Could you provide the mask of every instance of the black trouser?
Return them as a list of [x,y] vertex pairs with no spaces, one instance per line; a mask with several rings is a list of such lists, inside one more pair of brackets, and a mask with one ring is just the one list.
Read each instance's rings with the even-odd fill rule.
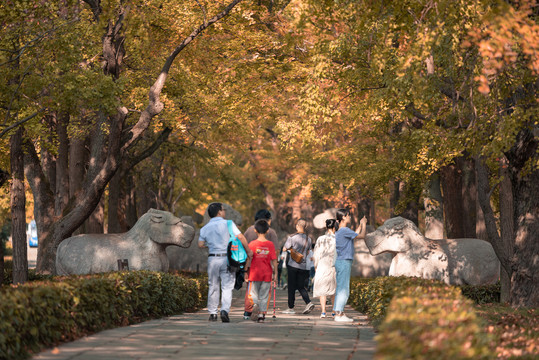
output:
[[288,304],[289,308],[294,308],[295,302],[295,291],[298,290],[306,304],[310,303],[309,293],[305,287],[305,282],[307,278],[308,280],[310,274],[308,270],[303,270],[287,265],[288,279]]
[[282,261],[283,260],[279,261],[278,266],[278,282],[277,286],[281,286],[282,267]]

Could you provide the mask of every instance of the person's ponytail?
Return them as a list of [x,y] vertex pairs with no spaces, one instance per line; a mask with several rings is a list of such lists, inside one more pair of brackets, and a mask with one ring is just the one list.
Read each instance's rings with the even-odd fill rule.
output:
[[326,229],[334,229],[336,232],[339,228],[339,222],[335,219],[327,219],[326,222]]

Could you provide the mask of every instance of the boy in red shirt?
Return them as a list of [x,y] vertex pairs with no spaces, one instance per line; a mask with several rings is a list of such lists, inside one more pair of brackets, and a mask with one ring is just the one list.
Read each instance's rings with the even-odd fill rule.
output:
[[251,315],[251,320],[259,322],[264,322],[266,312],[268,307],[271,282],[274,284],[277,279],[277,258],[275,248],[273,243],[265,238],[270,226],[267,221],[262,219],[255,222],[255,231],[258,235],[257,239],[249,243],[249,247],[253,252],[253,257],[251,261],[248,277],[250,284],[250,293],[253,304],[253,309]]

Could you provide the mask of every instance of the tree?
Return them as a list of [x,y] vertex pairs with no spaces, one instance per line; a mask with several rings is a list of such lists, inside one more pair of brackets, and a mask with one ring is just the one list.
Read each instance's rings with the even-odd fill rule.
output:
[[[334,83],[322,95],[327,104],[314,102],[325,111],[337,107],[342,110],[337,116],[315,125],[313,129],[343,131],[347,128],[358,129],[355,138],[341,146],[341,161],[347,164],[355,162],[359,169],[369,169],[369,175],[376,174],[366,181],[367,187],[373,189],[387,183],[392,178],[410,185],[426,183],[433,174],[461,159],[474,160],[479,170],[486,164],[493,170],[476,173],[479,188],[478,194],[489,233],[489,238],[505,270],[512,274],[511,287],[511,304],[516,305],[536,306],[538,301],[537,291],[536,266],[531,259],[537,252],[537,209],[534,185],[537,181],[537,136],[533,134],[537,126],[537,44],[536,5],[533,0],[516,3],[482,1],[476,2],[458,1],[417,2],[413,1],[358,1],[312,2],[306,18],[318,32],[318,40],[314,48],[325,61],[325,71],[319,73],[319,81]],[[510,238],[515,246],[513,251],[501,241],[496,229],[498,218],[495,210],[489,211],[490,196],[496,194],[491,185],[499,184],[496,158],[507,158],[514,202],[514,232]],[[362,179],[365,173],[348,166],[352,179]],[[475,214],[474,200],[470,199],[468,208]],[[368,147],[369,138],[375,139],[379,145]],[[332,145],[326,141],[317,141],[328,147]],[[310,137],[314,140],[326,140],[322,137]],[[312,117],[304,123],[314,123]]]
[[[56,130],[58,142],[69,123],[74,124],[73,131],[79,131],[79,138],[84,138],[86,132],[90,132],[88,169],[84,173],[83,186],[65,202],[67,195],[62,195],[57,207],[50,205],[55,203],[53,189],[59,189],[56,178],[65,179],[64,175],[58,176],[58,170],[65,171],[66,165],[65,152],[60,145],[53,167],[44,167],[49,152],[45,147],[47,141],[31,141],[32,132],[27,134],[25,143],[26,159],[25,173],[32,187],[36,205],[36,219],[40,233],[40,244],[37,267],[39,272],[54,272],[55,250],[61,241],[72,234],[91,214],[100,200],[106,186],[123,161],[151,124],[153,118],[160,114],[164,106],[161,95],[173,63],[180,52],[205,30],[227,15],[241,0],[235,0],[224,6],[211,7],[217,14],[211,18],[207,18],[179,43],[171,54],[165,57],[164,65],[147,93],[150,103],[140,111],[138,119],[133,121],[129,118],[130,112],[126,106],[121,104],[122,84],[115,80],[119,76],[123,55],[124,42],[122,32],[128,13],[128,6],[112,2],[104,3],[89,1],[90,9],[78,7],[77,3],[55,4],[50,4],[49,14],[32,17],[35,25],[44,23],[50,28],[43,33],[50,34],[56,30],[57,36],[48,38],[43,36],[40,50],[56,51],[57,62],[37,62],[31,75],[44,74],[41,87],[38,80],[32,83],[33,87],[25,90],[38,90],[35,95],[38,104],[48,100],[58,100],[60,105],[56,111],[47,111],[42,124]],[[80,59],[74,52],[65,49],[66,44],[69,50],[76,44],[80,48],[96,50],[99,45],[100,33],[95,31],[89,39],[77,36],[77,30],[87,35],[86,28],[100,29],[102,21],[107,22],[106,33],[102,43],[103,69],[101,75],[95,65],[95,58]],[[23,52],[28,46],[16,48],[19,57],[32,65],[37,58]],[[66,91],[76,85],[81,86],[86,80],[93,85],[78,95]],[[70,101],[83,103],[80,112],[71,114]],[[75,23],[70,32],[58,33],[58,28],[68,23]],[[73,19],[66,19],[66,14],[74,11]],[[116,18],[111,17],[114,10],[118,10]],[[53,86],[46,86],[48,76]],[[132,11],[136,11],[138,4],[134,4]],[[194,3],[196,9],[202,9]],[[67,59],[60,57],[65,54]],[[30,26],[30,30],[37,31]]]

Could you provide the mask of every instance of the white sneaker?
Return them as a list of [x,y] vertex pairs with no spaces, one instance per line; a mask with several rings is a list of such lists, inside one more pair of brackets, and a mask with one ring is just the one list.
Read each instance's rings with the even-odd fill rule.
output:
[[336,315],[334,319],[334,321],[339,322],[353,322],[353,319],[352,319],[348,317],[343,313],[340,315]]
[[293,308],[289,308],[286,310],[282,312],[285,314],[294,314],[296,313],[294,309]]
[[320,318],[326,318],[326,313],[321,313]]
[[311,302],[308,304],[307,304],[303,312],[301,313],[306,314],[307,314],[311,312],[314,309],[315,305]]
[[258,319],[259,313],[259,308],[258,304],[254,304],[252,310],[251,316],[251,320],[255,321],[255,323]]

